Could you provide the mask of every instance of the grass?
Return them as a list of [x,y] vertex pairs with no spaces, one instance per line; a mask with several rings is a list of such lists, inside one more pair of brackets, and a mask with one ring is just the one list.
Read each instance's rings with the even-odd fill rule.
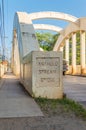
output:
[[69,115],[73,114],[78,117],[82,118],[86,120],[86,110],[78,103],[72,100],[66,98],[60,99],[52,99],[40,98],[36,98],[35,101],[37,102],[44,113],[46,115],[50,116],[54,116],[55,114],[55,116],[60,114],[64,114]]

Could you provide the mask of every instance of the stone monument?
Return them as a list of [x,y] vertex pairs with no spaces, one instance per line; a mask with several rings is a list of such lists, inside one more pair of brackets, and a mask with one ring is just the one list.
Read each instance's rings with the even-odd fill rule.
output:
[[[23,77],[24,75],[24,81],[23,83],[26,89],[31,95],[31,96],[36,97],[40,97],[52,99],[62,98],[63,97],[63,93],[62,78],[62,56],[61,52],[55,52],[53,51],[49,52],[33,51],[26,57],[25,57],[23,61],[24,61],[24,72]],[[28,59],[26,58],[29,57]]]

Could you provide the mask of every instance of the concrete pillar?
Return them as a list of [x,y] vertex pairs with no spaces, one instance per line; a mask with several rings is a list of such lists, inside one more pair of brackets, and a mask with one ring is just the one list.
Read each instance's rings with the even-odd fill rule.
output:
[[69,65],[69,39],[66,39],[65,42],[65,56],[66,62],[67,60]]
[[62,52],[62,57],[63,55],[63,46],[61,46],[59,50]]
[[11,62],[11,67],[13,73],[14,70],[14,43],[12,43],[12,49]]
[[76,33],[72,33],[72,74],[75,75],[76,73]]
[[18,43],[16,30],[14,30],[14,39],[13,37],[14,49],[13,47],[14,51],[14,66],[13,64],[14,68],[14,74],[18,76],[20,75],[20,61],[19,56]]
[[61,52],[63,52],[63,46],[61,46],[60,49]]
[[86,48],[85,41],[85,31],[80,31],[80,51],[81,65],[81,72],[82,74],[86,74],[86,63],[85,58],[86,54],[85,49]]

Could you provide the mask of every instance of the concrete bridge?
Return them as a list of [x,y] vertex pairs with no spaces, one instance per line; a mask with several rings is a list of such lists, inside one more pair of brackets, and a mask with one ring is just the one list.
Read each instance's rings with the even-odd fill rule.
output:
[[[74,75],[79,74],[86,75],[86,39],[85,41],[86,37],[86,28],[85,21],[86,23],[86,18],[84,17],[85,18],[80,18],[73,23],[70,23],[66,28],[62,30],[60,36],[55,45],[53,50],[56,51],[58,50],[63,51],[63,47],[65,47],[65,58],[69,63],[69,48],[70,44],[69,40],[71,37],[72,41],[72,60],[71,69],[69,70],[69,74],[73,74]],[[76,37],[76,33],[79,32],[80,36],[80,64],[78,67],[76,64],[76,52],[77,54],[76,49],[76,44],[77,46]]]
[[[70,74],[81,74],[86,75],[86,63],[85,59],[86,55],[86,42],[85,38],[86,22],[86,18],[77,18],[73,16],[66,14],[55,12],[44,12],[29,14],[22,12],[17,12],[14,17],[13,34],[12,55],[12,61],[11,65],[13,73],[17,76],[19,77],[20,81],[24,86],[27,91],[33,96],[39,97],[41,93],[41,97],[46,97],[47,93],[49,98],[61,98],[63,97],[63,93],[64,91],[67,95],[69,99],[70,98],[79,102],[86,108],[86,88],[85,86],[86,82],[85,77],[80,78],[82,77],[67,76],[63,78],[62,73],[62,63],[60,59],[61,57],[62,52],[59,51],[63,51],[63,47],[65,47],[65,57],[68,62],[69,60],[69,39],[72,35],[72,62],[71,69],[67,72]],[[35,114],[36,117],[36,109],[38,112],[38,116],[42,114],[39,109],[35,104],[35,110],[30,108],[30,107],[29,103],[30,103],[34,104],[34,101],[28,100],[27,97],[29,96],[24,94],[25,89],[24,91],[20,86],[18,78],[16,80],[16,77],[11,74],[7,73],[4,78],[5,82],[1,85],[1,89],[0,94],[1,95],[0,102],[7,109],[2,109],[2,107],[0,107],[1,113],[0,113],[2,117],[13,117],[11,116],[17,117],[15,116],[21,117],[22,115],[26,117],[30,111],[27,110],[30,110],[28,108],[33,111],[32,117]],[[35,29],[45,29],[47,28],[48,30],[52,30],[60,33],[59,39],[57,41],[53,49],[52,53],[46,53],[47,55],[43,54],[45,53],[40,53],[40,49],[35,33]],[[68,26],[64,29],[60,27],[56,27],[52,25],[46,25],[42,24],[34,25],[32,21],[40,18],[46,18],[61,19],[66,20],[70,22]],[[77,70],[76,59],[76,35],[77,31],[80,31],[80,44],[81,64]],[[1,65],[0,70],[1,68],[0,74],[1,78],[7,70],[7,68],[6,63],[5,65]],[[43,78],[41,74],[46,73],[52,77],[48,78]],[[50,82],[51,86],[50,87],[48,83],[42,84],[45,79],[47,79],[49,83]],[[50,71],[48,70],[43,70],[45,67],[49,69],[49,65],[52,67]],[[42,66],[42,70],[39,71],[41,75],[39,75],[38,71],[35,71]],[[22,106],[23,106],[23,108],[21,112],[20,109]],[[44,67],[44,63],[48,66],[46,67],[45,65]],[[55,77],[53,77],[53,72],[55,75]],[[41,83],[39,80],[41,76]],[[4,97],[4,104],[3,102],[3,98],[1,97]],[[42,62],[43,61],[47,61],[48,59],[48,62]],[[62,78],[63,80],[63,87],[62,84]],[[12,116],[11,113],[15,113]],[[39,65],[38,68],[35,66]],[[7,113],[9,111],[10,115]],[[22,98],[19,97],[22,95]],[[42,61],[40,62],[36,62],[38,61]],[[15,87],[15,91],[14,93],[14,89]],[[4,96],[3,92],[5,92]],[[9,100],[10,98],[11,96],[11,100]],[[53,62],[50,61],[52,60]],[[17,80],[17,85],[16,83]],[[40,86],[38,85],[41,84]]]
[[[58,12],[40,12],[29,14],[28,14],[24,12],[17,12],[15,15],[14,19],[13,30],[13,35],[12,54],[11,65],[13,73],[19,77],[21,82],[26,87],[27,91],[29,89],[29,90],[32,95],[32,89],[33,88],[28,88],[28,84],[32,85],[32,79],[35,87],[35,85],[39,86],[33,81],[37,81],[40,78],[39,84],[45,80],[43,78],[41,74],[41,78],[36,75],[35,73],[37,69],[36,66],[38,63],[36,63],[36,59],[34,63],[33,60],[37,56],[38,56],[42,58],[41,60],[42,60],[40,64],[42,64],[44,53],[40,53],[40,49],[37,38],[36,37],[35,30],[38,29],[43,29],[52,30],[57,32],[61,34],[60,35],[53,49],[52,54],[46,53],[47,57],[52,55],[53,56],[57,54],[57,52],[60,57],[60,52],[62,55],[64,49],[65,51],[65,58],[68,62],[69,64],[69,56],[70,46],[71,46],[72,52],[72,56],[71,61],[72,59],[71,65],[69,65],[69,69],[67,73],[67,74],[78,75],[86,75],[86,32],[86,17],[82,18],[77,18],[68,14],[66,14]],[[47,18],[59,20],[58,19],[64,20],[69,22],[68,26],[66,28],[62,28],[57,26],[44,24],[33,24],[33,20],[40,19],[44,19]],[[52,78],[47,75],[46,79],[49,83],[49,81],[54,81],[55,79],[55,84],[57,84],[56,77],[60,76],[59,78],[60,80],[58,86],[62,86],[61,82],[62,80],[62,74],[61,76],[62,69],[61,71],[62,63],[60,62],[58,62],[60,67],[57,71],[53,69],[56,68],[53,66],[52,71],[48,70],[43,70],[43,74],[45,73],[47,73],[45,74],[59,72]],[[76,62],[76,52],[77,54],[76,45],[77,45],[76,40],[76,33],[79,32],[80,38],[80,65],[77,65]],[[6,72],[7,68],[7,66],[5,65],[1,65],[1,72],[0,76],[1,76]],[[52,64],[50,59],[46,59],[49,63],[46,62],[47,66],[48,65]],[[57,64],[57,60],[53,57],[54,58],[53,65],[55,65]],[[61,89],[59,93],[60,95],[58,96],[62,96],[62,94],[63,90]],[[43,96],[45,92],[44,91],[48,91],[48,88],[47,90],[43,90],[43,93],[42,92]],[[41,90],[39,90],[38,95],[40,94]],[[34,64],[35,67],[34,68],[32,64]],[[34,91],[36,91],[35,88],[34,86]],[[70,43],[70,38],[71,40],[71,45]],[[41,61],[37,59],[38,62]],[[32,76],[32,75],[34,75],[33,79]],[[41,73],[40,71],[39,69],[39,73]],[[31,73],[33,72],[34,74]]]
[[[22,68],[22,66],[21,62],[24,56],[25,56],[32,51],[39,51],[40,49],[35,33],[35,29],[41,29],[52,30],[60,33],[60,35],[53,49],[53,51],[62,51],[62,53],[65,47],[65,58],[68,62],[69,64],[69,54],[70,40],[69,40],[71,37],[72,45],[71,43],[72,49],[72,57],[71,61],[72,61],[71,65],[69,67],[69,72],[68,70],[67,74],[77,75],[86,75],[86,40],[85,35],[86,27],[85,22],[86,24],[86,18],[77,18],[68,14],[57,12],[40,12],[28,14],[24,12],[17,12],[15,15],[14,21],[13,34],[13,39],[12,62],[12,66],[13,70],[16,75],[20,75],[20,68]],[[44,18],[49,18],[58,20],[59,19],[64,20],[69,22],[68,26],[65,28],[57,27],[53,25],[39,24],[32,24],[33,20],[42,19],[46,19]],[[79,32],[80,32],[80,65],[77,65],[76,62],[76,52],[77,54],[76,47],[76,33]]]

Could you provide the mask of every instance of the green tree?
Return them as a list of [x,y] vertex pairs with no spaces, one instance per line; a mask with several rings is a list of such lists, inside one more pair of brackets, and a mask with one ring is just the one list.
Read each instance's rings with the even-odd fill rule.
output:
[[79,65],[80,63],[80,32],[77,32],[76,35],[76,64]]
[[[46,51],[52,51],[55,44],[60,34],[58,32],[58,34],[44,33],[36,32],[36,36],[37,36],[40,47],[44,49]],[[76,47],[76,64],[79,65],[80,63],[80,32],[77,32],[76,35],[76,44],[77,42]],[[69,63],[71,66],[72,62],[72,38],[70,38],[69,43]],[[64,48],[63,57],[64,59],[65,57],[65,50]]]
[[44,49],[45,51],[49,51],[53,50],[53,48],[57,39],[59,35],[59,34],[43,33],[36,32],[36,34],[40,47]]

